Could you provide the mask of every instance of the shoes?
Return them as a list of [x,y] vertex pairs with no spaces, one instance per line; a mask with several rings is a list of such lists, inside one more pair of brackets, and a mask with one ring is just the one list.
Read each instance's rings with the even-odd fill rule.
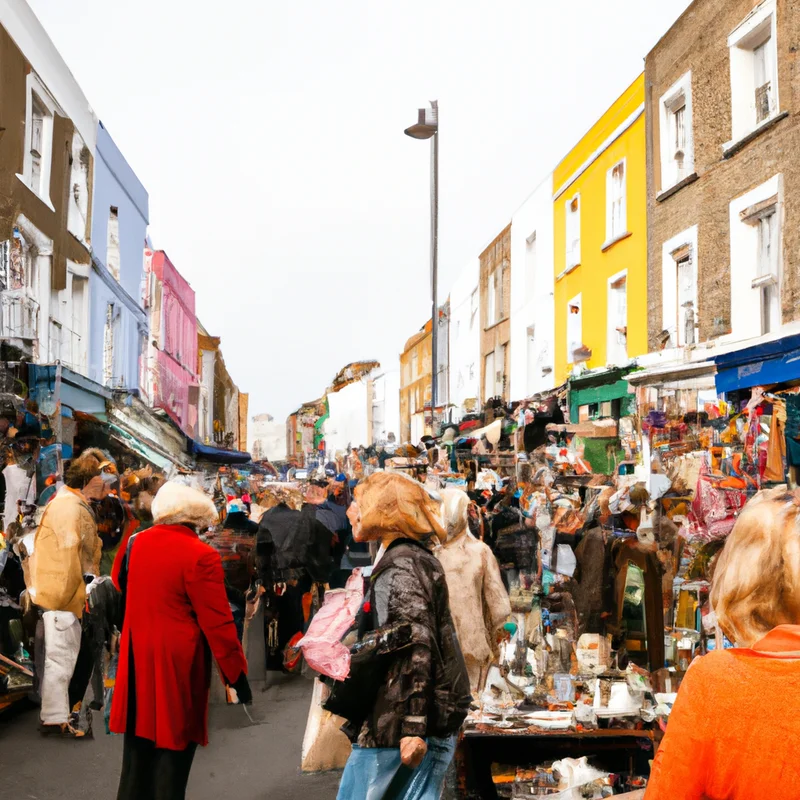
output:
[[49,725],[42,724],[39,729],[42,736],[48,737],[51,736],[56,736],[67,739],[83,739],[87,737],[85,732],[75,728],[69,723]]

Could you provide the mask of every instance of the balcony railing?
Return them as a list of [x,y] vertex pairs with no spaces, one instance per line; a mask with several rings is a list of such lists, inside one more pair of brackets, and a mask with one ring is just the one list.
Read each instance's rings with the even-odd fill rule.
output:
[[13,290],[3,292],[0,296],[0,337],[8,339],[36,340],[38,336],[39,304],[33,299],[25,294],[24,290]]

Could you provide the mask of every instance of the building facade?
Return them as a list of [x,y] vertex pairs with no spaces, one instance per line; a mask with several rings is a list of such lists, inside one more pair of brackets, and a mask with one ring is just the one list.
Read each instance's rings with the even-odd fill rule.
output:
[[511,259],[515,266],[511,276],[510,319],[510,396],[515,402],[555,387],[554,360],[554,264],[553,181],[551,173],[534,191],[512,217],[511,232]]
[[380,371],[373,377],[372,414],[372,443],[378,445],[394,444],[399,440],[400,426],[400,369],[393,370]]
[[428,320],[420,331],[408,340],[400,357],[400,437],[402,442],[418,443],[421,437],[431,432],[430,404],[431,400],[432,350],[431,320]]
[[776,337],[800,316],[800,275],[794,267],[800,248],[800,230],[795,223],[800,209],[800,164],[796,157],[800,143],[800,123],[797,116],[796,40],[800,31],[800,8],[787,0],[696,0],[646,57],[647,161],[647,199],[649,223],[649,339],[652,350],[689,360],[707,357],[710,348],[724,348]]
[[149,195],[101,122],[98,126],[94,179],[94,198],[92,220],[92,270],[89,281],[89,341],[88,360],[89,378],[108,387],[130,391],[138,389],[142,358],[147,340],[148,319],[143,305],[142,290],[144,258],[149,212]]
[[195,293],[163,251],[145,249],[145,291],[144,302],[149,316],[149,330],[148,345],[141,383],[150,406],[164,410],[187,435],[194,438],[196,434],[198,408],[195,399],[198,393],[197,367],[198,359],[198,331],[195,313]]
[[472,258],[462,270],[450,291],[449,360],[449,386],[450,418],[458,422],[465,413],[476,411],[480,408],[480,333],[481,329],[480,306],[480,263],[478,258]]
[[645,98],[645,79],[641,75],[611,106],[557,166],[553,175],[555,359],[555,382],[561,385],[576,367],[592,369],[625,366],[632,359],[647,352],[647,254]]
[[266,413],[256,415],[251,418],[249,428],[248,450],[251,454],[254,461],[266,460],[272,462],[284,461],[286,457],[286,440],[287,432],[286,423],[275,420],[271,415]]
[[0,161],[0,359],[53,363],[57,361],[86,376],[93,177],[98,122],[78,84],[27,3],[4,3],[0,5],[0,123],[2,142]]
[[480,290],[481,322],[480,353],[481,397],[484,404],[492,398],[500,398],[507,402],[511,399],[509,381],[511,330],[510,316],[511,304],[511,225],[509,224],[480,255]]

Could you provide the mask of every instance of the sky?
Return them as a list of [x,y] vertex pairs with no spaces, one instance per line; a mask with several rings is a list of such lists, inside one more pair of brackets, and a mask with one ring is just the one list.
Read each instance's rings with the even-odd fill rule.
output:
[[644,56],[689,4],[688,0],[573,0],[569,2],[457,0],[228,0],[224,2],[171,0],[29,0],[99,116],[150,194],[150,235],[154,246],[165,251],[196,291],[198,316],[212,335],[220,336],[227,368],[242,391],[250,393],[250,414],[268,412],[280,420],[302,403],[320,397],[339,369],[352,361],[378,359],[386,369],[397,369],[400,351],[429,315],[429,144],[402,135],[428,100],[438,99],[440,108],[439,299],[444,301],[459,272],[506,226],[515,210],[609,105],[642,72]]

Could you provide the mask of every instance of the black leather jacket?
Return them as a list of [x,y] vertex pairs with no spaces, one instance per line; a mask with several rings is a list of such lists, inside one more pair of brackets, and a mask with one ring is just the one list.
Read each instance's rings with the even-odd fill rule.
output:
[[392,657],[372,711],[361,727],[357,742],[360,747],[396,748],[404,737],[446,737],[458,732],[467,714],[471,700],[469,679],[450,610],[447,584],[441,564],[424,546],[410,539],[401,539],[392,543],[376,567],[372,577],[378,625],[382,626],[405,622],[412,623],[413,646],[396,652]]

